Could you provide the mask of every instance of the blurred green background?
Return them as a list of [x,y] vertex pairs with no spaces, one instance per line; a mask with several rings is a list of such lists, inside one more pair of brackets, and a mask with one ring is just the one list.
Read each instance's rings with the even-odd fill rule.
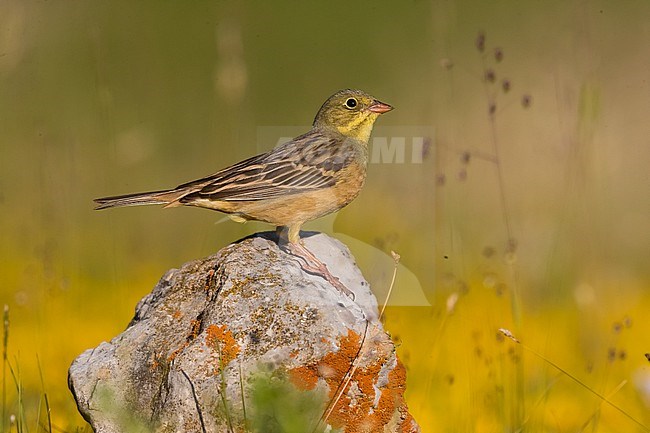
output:
[[[168,268],[214,253],[232,241],[268,226],[221,222],[222,215],[204,210],[147,208],[94,212],[94,197],[170,187],[204,175],[275,145],[258,141],[260,128],[308,126],[321,103],[338,88],[360,88],[397,108],[378,121],[384,127],[429,126],[435,131],[419,164],[372,164],[362,196],[337,215],[304,227],[326,231],[349,243],[368,279],[380,293],[392,270],[388,254],[393,249],[403,257],[394,292],[422,288],[432,307],[388,307],[385,325],[400,344],[398,351],[408,370],[407,402],[424,431],[474,432],[519,431],[646,431],[639,424],[650,425],[650,364],[643,355],[650,350],[650,121],[650,3],[646,1],[498,1],[233,2],[6,0],[0,2],[0,302],[10,308],[8,359],[25,388],[23,404],[31,431],[37,431],[39,398],[46,391],[57,431],[84,429],[66,385],[66,370],[75,356],[124,330],[136,305]],[[5,367],[6,415],[17,413],[16,388]],[[547,358],[628,413],[626,417],[543,359]],[[529,349],[497,337],[499,327],[509,328]],[[383,262],[363,257],[377,248],[385,253]],[[476,48],[479,31],[485,34],[485,50]],[[38,356],[45,384],[39,383]]]

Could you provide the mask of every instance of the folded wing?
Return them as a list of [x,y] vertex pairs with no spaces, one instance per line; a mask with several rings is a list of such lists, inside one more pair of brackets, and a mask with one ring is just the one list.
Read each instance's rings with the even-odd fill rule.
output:
[[179,186],[176,190],[184,190],[188,193],[177,199],[182,203],[190,202],[197,199],[204,199],[226,201],[252,201],[272,199],[292,194],[297,194],[333,186],[335,182],[335,173],[349,163],[355,156],[351,147],[347,148],[339,139],[324,136],[317,131],[310,132],[278,147],[269,153],[256,156],[220,171],[211,176]]

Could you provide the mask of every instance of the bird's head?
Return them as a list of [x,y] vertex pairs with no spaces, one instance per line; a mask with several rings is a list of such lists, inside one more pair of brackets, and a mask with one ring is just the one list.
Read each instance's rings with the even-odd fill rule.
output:
[[373,125],[380,114],[390,111],[394,108],[387,104],[381,102],[364,92],[357,90],[346,89],[338,92],[331,96],[322,106],[318,112],[314,121],[314,127],[329,129],[333,129],[348,137],[367,143],[371,134]]

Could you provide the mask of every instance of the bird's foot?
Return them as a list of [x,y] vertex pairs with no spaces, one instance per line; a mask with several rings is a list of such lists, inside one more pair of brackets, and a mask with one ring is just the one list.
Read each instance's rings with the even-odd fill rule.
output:
[[295,243],[288,243],[283,247],[288,253],[300,259],[299,262],[301,267],[304,271],[313,275],[317,275],[323,278],[338,290],[338,291],[354,300],[355,300],[355,294],[341,282],[338,278],[331,274],[326,265],[321,261],[299,241]]

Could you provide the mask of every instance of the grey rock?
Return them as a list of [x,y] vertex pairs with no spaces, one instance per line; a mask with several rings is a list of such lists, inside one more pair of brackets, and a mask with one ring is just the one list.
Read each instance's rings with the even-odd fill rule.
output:
[[352,431],[416,432],[420,429],[409,413],[404,400],[405,372],[395,353],[395,348],[378,319],[376,300],[346,247],[338,241],[321,234],[304,236],[305,245],[356,295],[354,300],[340,293],[322,277],[304,272],[298,259],[277,246],[273,233],[261,233],[227,246],[213,256],[184,264],[181,268],[168,271],[151,292],[138,303],[134,317],[125,331],[111,340],[81,354],[69,368],[69,385],[82,415],[99,433],[148,432],[273,432]]

